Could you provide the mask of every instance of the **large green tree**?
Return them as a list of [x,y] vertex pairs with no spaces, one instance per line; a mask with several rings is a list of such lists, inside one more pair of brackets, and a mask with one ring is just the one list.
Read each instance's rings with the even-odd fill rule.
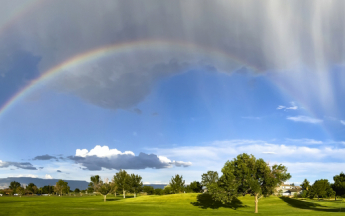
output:
[[230,202],[237,196],[251,194],[255,199],[255,213],[258,213],[258,206],[259,198],[263,196],[266,197],[273,194],[276,187],[280,185],[285,181],[291,178],[291,174],[287,173],[287,168],[281,164],[270,166],[262,159],[257,159],[252,155],[244,154],[239,155],[231,161],[227,161],[222,169],[223,174],[216,183],[210,183],[208,189],[212,195],[213,199],[226,203]]
[[181,193],[183,191],[185,183],[185,180],[183,180],[183,176],[181,174],[181,176],[177,174],[174,177],[173,175],[169,183],[169,184],[171,188],[174,193]]
[[316,196],[318,199],[318,201],[320,197],[330,197],[334,195],[335,195],[335,193],[331,187],[331,186],[327,179],[319,179],[321,180],[316,180],[312,186],[311,189],[310,195],[312,198]]
[[336,196],[344,196],[345,194],[345,175],[342,171],[339,175],[335,175],[333,178],[334,182],[334,184],[332,184],[332,188],[335,192],[336,194],[335,198],[336,200]]
[[135,193],[134,194],[134,198],[136,198],[136,194],[140,192],[141,191],[142,191],[143,186],[142,177],[138,175],[132,174],[130,176],[130,188],[131,192]]
[[61,197],[64,193],[67,194],[70,190],[70,186],[69,188],[68,183],[62,180],[59,180],[56,184],[54,188],[54,192],[55,192],[61,195]]
[[130,189],[130,177],[128,173],[124,170],[120,170],[119,172],[114,175],[114,181],[117,182],[118,187],[123,191],[123,198],[125,198],[125,194],[128,189]]
[[13,190],[13,194],[17,193],[16,192],[16,189],[22,185],[18,182],[14,181],[12,181],[9,186],[10,189]]

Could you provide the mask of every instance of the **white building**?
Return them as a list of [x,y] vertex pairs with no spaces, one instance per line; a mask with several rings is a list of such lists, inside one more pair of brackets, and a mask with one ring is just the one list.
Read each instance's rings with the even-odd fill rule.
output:
[[280,186],[276,188],[276,194],[282,194],[284,196],[293,196],[295,193],[300,194],[302,193],[302,188],[300,186],[296,186],[288,184],[284,184],[280,185]]

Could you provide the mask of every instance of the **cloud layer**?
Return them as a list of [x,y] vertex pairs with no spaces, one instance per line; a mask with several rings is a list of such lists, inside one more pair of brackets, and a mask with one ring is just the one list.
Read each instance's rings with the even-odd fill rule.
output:
[[[109,109],[127,109],[142,101],[150,92],[153,84],[161,78],[194,69],[210,70],[230,73],[244,66],[262,71],[287,70],[287,74],[282,73],[275,79],[292,91],[298,93],[302,100],[308,102],[311,91],[318,95],[319,105],[334,107],[333,89],[329,74],[325,73],[331,65],[343,62],[344,38],[345,33],[343,24],[345,19],[342,9],[345,5],[344,1],[296,1],[282,2],[273,0],[263,1],[252,0],[246,1],[163,1],[151,0],[140,2],[134,0],[120,1],[105,0],[101,2],[77,0],[68,2],[54,1],[47,4],[29,5],[21,19],[11,20],[21,2],[12,3],[0,8],[0,19],[6,23],[0,23],[1,39],[0,63],[5,69],[0,70],[0,83],[10,82],[11,65],[7,65],[8,58],[21,51],[35,57],[41,73],[76,55],[101,47],[137,41],[169,41],[164,45],[145,43],[125,49],[120,53],[108,53],[103,57],[99,57],[77,66],[64,69],[66,73],[55,80],[55,87],[61,91],[76,95],[88,102]],[[291,73],[289,69],[301,66],[309,67],[314,73]],[[196,47],[189,44],[197,44]],[[337,79],[341,82],[345,79]]]
[[87,170],[102,170],[102,168],[107,169],[114,169],[118,170],[123,169],[141,169],[152,168],[159,169],[172,167],[174,165],[180,167],[187,167],[193,164],[190,162],[176,161],[172,161],[166,157],[153,154],[140,153],[137,157],[133,152],[129,151],[122,152],[115,149],[110,149],[106,146],[102,147],[98,145],[94,148],[89,151],[86,149],[76,149],[76,156],[69,156],[68,158],[83,166]]

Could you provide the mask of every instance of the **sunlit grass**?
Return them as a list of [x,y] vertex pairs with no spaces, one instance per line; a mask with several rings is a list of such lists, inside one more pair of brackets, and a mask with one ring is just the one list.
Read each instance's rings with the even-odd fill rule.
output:
[[[241,197],[234,204],[226,205],[212,201],[209,196],[201,194],[177,194],[175,195],[153,196],[143,196],[136,198],[131,197],[124,199],[120,196],[114,197],[113,195],[107,196],[107,202],[103,202],[103,196],[90,196],[76,197],[72,196],[60,197],[53,196],[49,197],[32,196],[26,197],[0,197],[0,215],[190,215],[231,215],[235,214],[254,215],[254,198],[249,196]],[[341,200],[336,201],[330,200],[299,200],[286,198],[272,197],[259,199],[259,214],[264,215],[329,215],[334,214],[345,215],[345,202]]]

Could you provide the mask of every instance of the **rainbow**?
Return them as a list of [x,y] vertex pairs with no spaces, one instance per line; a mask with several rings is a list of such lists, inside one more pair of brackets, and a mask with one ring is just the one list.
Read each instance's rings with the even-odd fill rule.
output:
[[44,72],[41,76],[36,79],[32,81],[18,92],[0,108],[0,118],[7,111],[23,98],[32,92],[41,84],[47,83],[55,77],[63,73],[68,69],[82,64],[89,61],[96,60],[105,56],[144,49],[152,49],[155,47],[160,49],[164,48],[172,50],[176,49],[185,51],[196,50],[206,53],[207,55],[219,57],[234,61],[242,65],[246,65],[250,69],[254,71],[259,71],[261,70],[257,67],[249,64],[243,60],[232,54],[224,52],[224,51],[208,47],[200,46],[195,44],[180,42],[170,41],[145,40],[141,41],[138,41],[114,44],[96,48],[72,57],[53,67]]

